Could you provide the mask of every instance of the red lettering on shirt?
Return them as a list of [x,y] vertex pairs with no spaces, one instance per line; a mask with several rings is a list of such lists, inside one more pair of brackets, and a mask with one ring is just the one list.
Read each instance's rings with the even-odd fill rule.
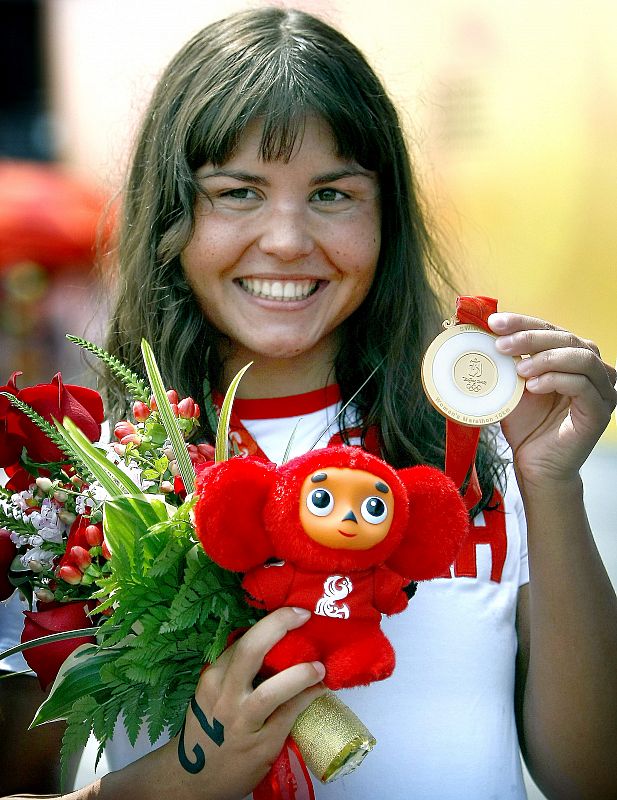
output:
[[[489,545],[491,553],[491,569],[490,580],[500,584],[507,553],[507,538],[505,516],[501,495],[495,490],[488,508],[483,511],[481,518],[477,517],[471,527],[469,535],[465,541],[454,563],[453,568],[454,577],[460,577],[477,578],[477,545]],[[451,573],[447,572],[440,577],[448,578],[452,577]],[[483,525],[478,523],[483,520]]]

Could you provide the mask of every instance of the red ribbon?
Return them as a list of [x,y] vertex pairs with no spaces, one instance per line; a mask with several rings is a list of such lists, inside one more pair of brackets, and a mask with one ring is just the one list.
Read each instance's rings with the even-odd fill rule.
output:
[[294,740],[288,736],[281,751],[265,777],[253,791],[253,800],[315,800],[313,785],[302,756]]
[[[482,495],[475,464],[475,459],[480,433],[480,427],[465,426],[447,417],[446,426],[445,472],[461,490],[464,503],[469,511],[478,503]],[[497,311],[497,300],[491,297],[479,296],[461,296],[456,299],[455,316],[456,324],[472,324],[490,333],[488,317]]]

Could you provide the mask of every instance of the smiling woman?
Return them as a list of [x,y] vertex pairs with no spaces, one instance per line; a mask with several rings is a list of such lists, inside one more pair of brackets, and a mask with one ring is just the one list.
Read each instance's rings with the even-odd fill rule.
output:
[[[300,388],[307,392],[325,385],[340,346],[340,325],[355,312],[370,291],[379,255],[380,243],[379,189],[377,175],[336,154],[336,143],[326,123],[310,116],[288,160],[266,160],[260,155],[264,126],[258,119],[248,126],[231,158],[219,168],[206,164],[196,172],[202,192],[197,199],[194,233],[181,255],[182,268],[207,320],[227,339],[223,384],[227,385],[242,366],[253,360],[252,379],[261,381],[274,368],[273,359],[297,359],[299,373],[310,377]],[[278,384],[280,394],[291,394],[298,386]],[[240,385],[240,392],[247,391],[247,385]]]

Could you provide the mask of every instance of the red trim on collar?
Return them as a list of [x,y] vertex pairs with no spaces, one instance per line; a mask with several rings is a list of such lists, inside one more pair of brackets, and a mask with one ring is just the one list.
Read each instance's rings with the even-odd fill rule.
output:
[[[238,418],[246,420],[255,419],[271,419],[300,416],[315,412],[337,403],[341,398],[340,390],[338,384],[331,384],[325,387],[306,393],[286,397],[268,398],[235,398],[234,403],[234,411]],[[222,402],[222,397],[214,396],[216,403]]]

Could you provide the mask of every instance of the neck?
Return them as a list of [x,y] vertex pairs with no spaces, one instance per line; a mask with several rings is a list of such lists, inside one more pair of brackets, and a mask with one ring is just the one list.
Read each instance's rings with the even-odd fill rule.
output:
[[243,399],[284,397],[313,391],[335,382],[334,361],[335,353],[310,351],[291,358],[271,358],[244,352],[234,352],[225,359],[223,369],[222,391],[226,391],[234,377],[246,364],[252,361],[252,365],[242,378],[235,396]]

